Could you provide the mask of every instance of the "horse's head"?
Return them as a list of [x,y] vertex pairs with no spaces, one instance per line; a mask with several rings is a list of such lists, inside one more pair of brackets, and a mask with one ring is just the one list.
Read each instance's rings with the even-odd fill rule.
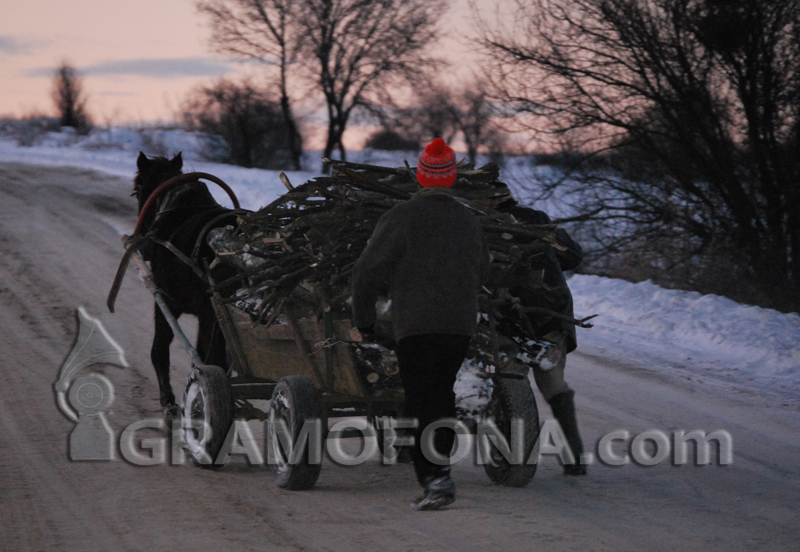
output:
[[145,203],[154,190],[161,184],[169,179],[182,174],[182,153],[179,153],[170,160],[165,157],[157,157],[149,158],[141,151],[137,161],[137,172],[134,182],[132,196],[136,197],[138,202],[138,209],[140,213]]
[[[149,158],[141,151],[137,161],[137,173],[134,180],[133,191],[131,195],[137,198],[138,206],[138,212],[141,212],[142,208],[149,197],[158,186],[169,179],[182,174],[182,153],[179,153],[170,160],[165,157],[157,157]],[[149,226],[155,214],[154,210],[146,217],[151,220],[145,221],[145,227]]]

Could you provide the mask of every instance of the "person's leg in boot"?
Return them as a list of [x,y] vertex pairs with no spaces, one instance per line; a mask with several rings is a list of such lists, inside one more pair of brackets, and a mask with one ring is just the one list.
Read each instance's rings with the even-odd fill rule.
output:
[[[448,460],[455,441],[454,432],[448,428],[440,428],[434,431],[432,442],[421,442],[421,448],[422,456],[419,461],[426,465],[425,472],[427,474],[421,483],[425,493],[411,505],[417,511],[438,509],[453,503],[455,499],[455,484],[450,476],[451,468],[449,464],[442,465],[432,458],[434,454]],[[454,418],[456,413],[450,413],[448,408],[441,407],[450,403],[449,399],[439,400],[437,405],[429,405],[426,410],[430,415],[430,419],[426,419],[421,425],[422,428],[435,421],[445,418]],[[440,392],[430,395],[443,397],[448,395],[447,390],[440,389],[442,384],[446,385],[448,378],[434,378],[430,385],[434,389],[439,388]],[[434,450],[430,453],[426,452],[432,443]]]
[[404,416],[416,420],[417,425],[413,432],[414,443],[411,450],[413,467],[418,482],[424,487],[426,481],[431,480],[433,465],[426,461],[421,450],[421,435],[426,417],[426,402],[425,397],[430,388],[429,380],[431,373],[429,367],[435,359],[435,350],[430,346],[428,335],[407,337],[399,341],[397,349],[399,373],[404,388],[405,402]]
[[578,430],[574,402],[574,392],[566,383],[564,377],[566,362],[566,340],[562,333],[554,332],[544,338],[555,343],[558,347],[559,356],[550,369],[544,370],[539,367],[533,368],[534,378],[538,388],[550,406],[554,416],[560,425],[575,460],[575,464],[564,464],[564,473],[568,475],[583,475],[587,474],[586,465],[581,462],[581,456],[583,452],[583,444]]
[[562,429],[575,460],[575,464],[564,464],[564,475],[587,475],[586,465],[580,460],[583,453],[583,444],[579,433],[575,411],[574,400],[574,391],[570,390],[553,397],[548,401],[555,417]]
[[[406,396],[406,413],[419,421],[419,425],[415,431],[415,442],[412,452],[416,477],[424,491],[423,496],[412,504],[413,508],[419,510],[437,509],[452,503],[455,498],[455,486],[451,478],[449,465],[438,465],[430,461],[423,452],[421,437],[425,427],[436,420],[455,417],[455,399],[453,389],[456,376],[466,353],[469,338],[464,336],[422,335],[402,339],[398,345],[398,362]],[[449,430],[435,431],[434,445],[440,456],[449,456],[454,440],[453,432]]]

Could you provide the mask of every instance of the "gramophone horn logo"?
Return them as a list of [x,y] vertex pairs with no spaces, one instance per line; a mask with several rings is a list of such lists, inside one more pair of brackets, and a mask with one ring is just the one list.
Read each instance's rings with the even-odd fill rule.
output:
[[110,364],[122,367],[128,367],[123,350],[110,335],[99,320],[91,316],[81,306],[77,310],[79,325],[78,337],[71,352],[62,366],[59,379],[54,385],[59,408],[68,418],[77,423],[69,437],[69,455],[71,460],[114,460],[114,433],[102,412],[112,404],[114,397],[113,386],[110,380],[101,374],[93,373],[71,380],[82,369],[95,364]]

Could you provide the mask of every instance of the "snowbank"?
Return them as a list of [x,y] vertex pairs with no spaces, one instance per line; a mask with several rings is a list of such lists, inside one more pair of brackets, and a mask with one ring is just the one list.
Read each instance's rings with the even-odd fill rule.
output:
[[800,383],[800,315],[781,313],[773,310],[743,305],[723,297],[662,288],[648,281],[636,284],[597,276],[575,275],[568,281],[574,296],[577,317],[599,314],[590,330],[578,330],[579,348],[586,352],[608,355],[610,351],[620,358],[646,359],[668,365],[702,367],[704,372],[715,371],[726,379],[739,382],[752,381],[759,385]]

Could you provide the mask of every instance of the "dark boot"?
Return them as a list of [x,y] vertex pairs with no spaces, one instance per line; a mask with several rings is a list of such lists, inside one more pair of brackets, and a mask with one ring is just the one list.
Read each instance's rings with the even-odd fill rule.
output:
[[424,490],[424,495],[412,503],[412,508],[417,511],[432,510],[436,510],[453,503],[455,500],[455,485],[450,476],[450,466],[442,467],[437,466],[435,473],[427,478],[423,484]]
[[581,462],[581,456],[583,453],[583,445],[579,432],[575,412],[574,399],[574,391],[570,390],[559,394],[552,398],[548,401],[554,416],[560,425],[575,459],[576,464],[564,464],[564,475],[587,475],[586,465]]

